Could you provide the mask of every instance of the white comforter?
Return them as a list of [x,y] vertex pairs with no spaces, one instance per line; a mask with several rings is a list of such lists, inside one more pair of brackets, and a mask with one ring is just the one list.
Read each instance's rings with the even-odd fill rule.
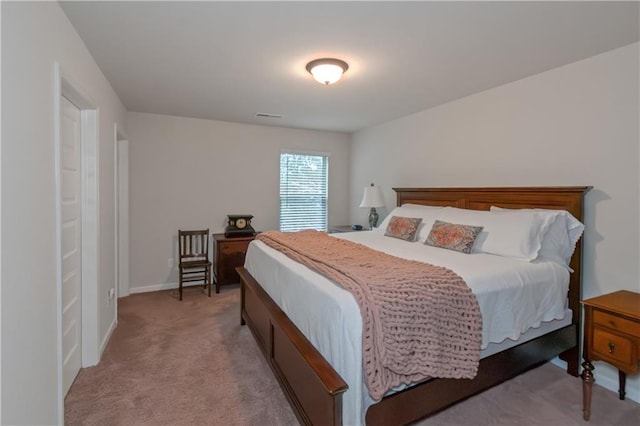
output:
[[[520,260],[480,253],[466,254],[387,237],[375,231],[337,234],[333,236],[359,242],[392,255],[448,267],[459,274],[477,297],[483,319],[483,350],[491,343],[498,343],[508,339],[516,340],[529,329],[539,327],[542,322],[564,318],[569,275],[565,267],[552,262],[531,263]],[[372,401],[364,385],[362,365],[362,324],[359,309],[351,294],[329,280],[258,241],[250,243],[244,266],[308,339],[332,365],[350,387],[343,397],[343,425],[364,425],[364,413]]]

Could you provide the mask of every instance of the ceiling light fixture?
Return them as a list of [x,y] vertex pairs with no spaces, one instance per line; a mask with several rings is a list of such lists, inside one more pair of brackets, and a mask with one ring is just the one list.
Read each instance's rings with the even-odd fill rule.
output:
[[343,73],[347,71],[349,67],[346,62],[338,59],[330,58],[323,58],[321,59],[317,59],[310,62],[306,65],[306,70],[320,83],[326,85],[332,84],[341,79]]

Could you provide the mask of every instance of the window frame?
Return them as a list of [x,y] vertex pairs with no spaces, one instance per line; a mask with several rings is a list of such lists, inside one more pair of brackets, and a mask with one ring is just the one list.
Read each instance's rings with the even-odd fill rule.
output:
[[[288,232],[305,229],[314,229],[327,232],[328,231],[329,201],[329,184],[330,162],[330,153],[328,152],[315,151],[291,149],[281,149],[279,156],[279,218],[279,230],[283,232]],[[325,189],[324,198],[325,209],[324,216],[324,226],[300,227],[283,227],[283,213],[282,180],[282,162],[284,154],[317,157],[324,157],[325,167],[324,178],[325,176],[324,191]]]

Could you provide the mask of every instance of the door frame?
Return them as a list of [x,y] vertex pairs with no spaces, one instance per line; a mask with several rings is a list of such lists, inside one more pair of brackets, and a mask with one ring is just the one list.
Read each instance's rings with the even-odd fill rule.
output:
[[115,218],[115,270],[116,284],[115,288],[116,294],[115,300],[116,318],[117,323],[118,298],[125,297],[130,295],[129,261],[129,176],[128,168],[129,162],[129,139],[126,133],[119,129],[117,123],[114,126],[115,143],[114,148],[114,158]]
[[99,268],[99,191],[98,106],[76,81],[59,63],[54,62],[54,136],[56,219],[56,304],[58,375],[57,398],[59,423],[64,425],[64,405],[62,359],[62,265],[61,243],[62,239],[61,214],[61,173],[60,166],[62,138],[61,133],[61,97],[65,97],[81,110],[80,168],[81,218],[81,305],[82,367],[92,366],[98,363],[100,357],[99,346],[98,274]]

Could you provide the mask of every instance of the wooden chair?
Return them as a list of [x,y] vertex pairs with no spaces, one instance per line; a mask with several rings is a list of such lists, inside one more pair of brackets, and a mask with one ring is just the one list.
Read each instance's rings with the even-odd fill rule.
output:
[[208,257],[209,237],[209,229],[204,230],[189,230],[187,231],[179,230],[179,238],[178,242],[179,248],[179,300],[182,301],[183,289],[183,284],[187,282],[199,281],[203,281],[205,290],[208,286],[208,296],[211,297],[211,262]]

